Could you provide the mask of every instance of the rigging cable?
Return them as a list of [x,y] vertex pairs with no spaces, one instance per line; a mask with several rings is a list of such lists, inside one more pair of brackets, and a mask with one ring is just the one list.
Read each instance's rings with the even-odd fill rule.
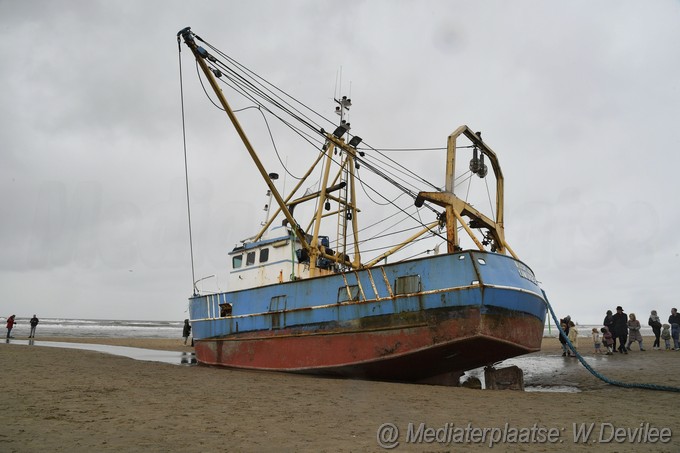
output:
[[[245,85],[241,84],[238,80],[225,73],[222,73],[229,82],[221,78],[216,79],[221,82],[256,105],[252,107],[260,108],[270,114],[314,147],[317,148],[322,144],[324,140],[318,139],[316,144],[311,142],[318,135],[323,135],[315,128],[308,123],[302,122],[316,134],[312,135],[295,126],[275,113],[265,105],[263,101],[267,101],[277,106],[281,109],[281,107],[273,102],[269,97],[261,93],[259,94],[264,100],[260,101],[256,98],[255,93],[250,94],[247,89],[254,90],[254,88],[247,88],[253,84],[244,81]],[[229,72],[233,73],[233,71],[219,62],[215,62],[223,65],[222,68],[225,72]],[[294,118],[299,119],[286,110],[282,109],[285,113]],[[240,75],[238,79],[243,79]]]
[[[312,124],[319,126],[313,120],[298,110],[285,100],[273,92],[269,94],[265,92],[266,88],[264,84],[269,86],[281,93],[317,116],[332,124],[332,122],[304,104],[297,100],[235,60],[222,52],[196,35],[197,39],[204,43],[221,56],[243,71],[244,75],[240,74],[234,69],[213,57],[206,60],[222,67],[231,82],[239,85],[242,90],[248,89],[253,93],[311,129],[316,133],[321,134],[321,129],[316,129]],[[376,150],[381,156],[401,168],[405,174],[409,174],[417,180],[424,182],[437,190],[441,189],[387,156]],[[368,168],[375,173],[381,174],[385,179],[399,189],[408,193],[415,199],[414,195],[401,184],[397,184],[393,178],[386,177],[384,172],[377,172],[376,167],[363,161]],[[295,128],[263,105],[255,101],[252,97],[246,96],[256,103],[262,105],[264,109],[295,130]],[[252,82],[247,80],[244,74],[248,74],[255,80]],[[255,82],[256,79],[264,82]],[[227,75],[232,74],[231,78]]]
[[[447,150],[447,147],[425,147],[423,148],[375,148],[375,150],[382,151],[394,152],[413,151],[435,151]],[[456,146],[456,149],[471,148],[475,145],[466,145],[464,146]],[[365,148],[357,148],[365,150],[370,148]]]
[[298,181],[303,178],[297,177],[290,172],[284,163],[281,159],[269,124],[264,113],[259,107],[258,110],[260,114],[261,114],[266,126],[276,155],[281,165],[289,176]]
[[[370,154],[367,156],[358,155],[363,158],[359,162],[367,162],[369,158],[375,161],[374,167],[380,167],[382,171],[387,172],[391,170],[390,174],[393,175],[393,179],[401,181],[404,185],[408,185],[418,192],[420,191],[416,183],[420,183],[426,180],[412,172],[406,172],[387,161],[382,160],[379,158]],[[441,191],[442,189],[432,184],[425,182],[438,191]],[[406,180],[409,178],[415,180],[416,184],[415,184]]]
[[[423,251],[422,251],[407,257],[403,258],[397,262],[405,261],[416,257],[423,254],[428,254],[435,251],[434,249],[428,249]],[[421,239],[416,240],[417,241]]]
[[[404,209],[398,206],[392,201],[388,199],[378,191],[372,188],[370,185],[366,184],[367,187],[374,191],[377,195],[381,197],[396,208],[421,225],[421,226],[426,227],[425,225]],[[426,206],[439,217],[440,213],[435,209],[427,204],[423,204]],[[389,181],[391,180],[382,174],[376,169],[374,172]],[[415,199],[416,198],[408,189],[404,188],[402,190],[406,193],[410,195]],[[438,233],[432,233],[435,235],[448,242],[448,239],[442,236]],[[356,178],[361,182],[358,172],[357,171]],[[397,187],[402,187],[395,182],[391,182]],[[365,164],[367,167],[369,166]]]
[[[421,237],[415,239],[411,242],[403,247],[401,250],[405,250],[406,248],[410,247],[416,243],[425,240],[432,239],[429,237]],[[366,253],[390,249],[392,247],[390,246],[381,246],[383,247],[378,247],[373,249],[365,250],[363,251],[366,252]],[[400,262],[411,258],[402,258],[398,260],[395,262]],[[421,252],[417,253],[419,254],[413,255],[416,256],[421,253],[425,253],[428,251],[425,251]],[[388,255],[393,257],[396,255]]]
[[[286,122],[277,116],[263,105],[259,103],[245,92],[244,90],[224,82],[228,86],[243,96],[251,100],[255,105],[233,110],[234,113],[253,108],[258,109],[265,123],[274,149],[278,159],[287,174],[291,176],[293,179],[300,180],[301,178],[297,177],[291,173],[281,159],[269,124],[262,110],[263,109],[267,111],[280,120],[295,132],[297,132],[296,128]],[[211,97],[206,89],[202,79],[198,63],[196,65],[199,81],[206,96],[215,107],[220,111],[224,111],[224,108],[215,102]],[[222,81],[219,77],[217,80]]]
[[383,153],[364,142],[370,148],[394,164],[403,169],[404,173],[412,175],[413,178],[422,182],[428,185],[436,190],[441,191],[441,188],[428,181],[402,165]]
[[[202,42],[211,49],[240,69],[243,73],[250,74],[253,79],[261,81],[257,83],[264,88],[264,84],[268,85],[288,98],[305,108],[310,112],[323,119],[331,124],[334,124],[324,117],[271,83],[248,68],[209,43],[205,41],[197,35],[194,35],[196,39]],[[306,119],[304,120],[298,116],[293,114],[288,108],[284,108],[278,101],[274,101],[271,96],[262,96],[268,97],[270,102],[301,122],[311,126],[310,123],[314,124],[319,128],[321,127],[312,120],[279,96],[272,92],[272,96],[278,99],[300,115]],[[253,88],[253,90],[262,93],[261,89],[255,87],[254,83],[247,82],[244,76],[238,76]],[[233,74],[238,75],[234,70],[229,69]]]
[[490,207],[490,210],[492,214],[492,218],[495,222],[497,221],[496,216],[496,214],[494,210],[494,206],[492,202],[487,178],[484,178],[485,181],[487,194]]
[[[397,196],[394,200],[386,202],[387,203],[382,203],[373,199],[368,193],[364,184],[368,185],[366,182],[365,184],[363,180],[357,178],[359,182],[363,192],[370,201],[379,206],[387,206],[396,202],[396,200],[406,194],[406,192],[403,192]],[[371,188],[371,189],[375,191],[375,190]]]
[[199,82],[204,92],[204,93],[208,99],[215,107],[221,111],[225,111],[223,107],[216,103],[209,94],[209,93],[206,89],[201,76],[201,71],[197,59],[195,63]]
[[390,227],[378,233],[374,236],[368,239],[363,242],[370,240],[378,239],[392,236],[401,233],[413,231],[419,228],[419,226],[413,226],[396,231],[387,233],[387,231],[391,228],[406,220],[406,217],[404,219]]
[[[273,98],[273,95],[280,99],[278,96],[265,93],[263,89],[258,87],[252,82],[248,81],[246,77],[211,55],[211,57],[206,58],[206,63],[214,68],[213,71],[217,77],[217,80],[222,82],[241,95],[279,119],[283,123],[294,131],[309,143],[316,147],[308,138],[303,137],[303,135],[312,136],[303,132],[273,112],[261,102],[257,100],[255,96],[259,96],[263,100],[268,102],[296,120],[305,125],[315,133],[321,135],[320,127],[316,127],[300,117],[301,116],[307,117],[291,106],[299,115],[294,114],[291,110],[285,107]],[[288,95],[235,60],[204,41],[198,36],[194,34],[195,37],[232,63],[265,82],[292,99],[295,100],[292,96]],[[205,88],[199,71],[199,79],[205,93],[210,100],[219,110],[223,111],[224,109],[213,101],[208,94]],[[221,77],[223,74],[231,83],[225,82]],[[291,105],[282,100],[286,105]],[[248,90],[252,93],[248,95]],[[312,110],[305,106],[308,110]]]
[[[195,34],[196,39],[201,41],[214,51],[237,67],[246,74],[250,74],[253,79],[262,81],[262,83],[257,82],[262,88],[256,87],[254,82],[247,81],[244,76],[237,74],[235,70],[228,67],[221,62],[227,72],[231,72],[235,76],[241,79],[244,83],[248,85],[252,91],[259,94],[262,98],[297,120],[319,133],[321,128],[317,123],[294,107],[284,99],[273,92],[271,96],[262,91],[265,89],[264,84],[268,85],[278,92],[290,99],[318,117],[332,125],[334,123],[274,85],[258,75],[234,59],[230,57]],[[386,159],[403,169],[404,173],[412,175],[415,179],[425,183],[437,190],[441,191],[441,189],[408,169],[369,145],[368,146]],[[281,103],[273,98],[275,98],[279,100],[288,107],[284,107]],[[313,124],[320,129],[314,129]]]
[[187,154],[186,133],[184,99],[181,54],[181,46],[179,33],[177,37],[178,47],[179,73],[180,89],[182,126],[184,159],[186,192],[187,204],[188,226],[192,279],[192,287],[193,295],[196,296],[198,292],[196,286],[193,248],[190,203],[189,189],[188,166]]

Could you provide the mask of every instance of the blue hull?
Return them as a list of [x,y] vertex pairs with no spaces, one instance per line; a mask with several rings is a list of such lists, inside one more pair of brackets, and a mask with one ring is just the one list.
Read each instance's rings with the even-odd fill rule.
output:
[[[544,296],[528,266],[510,257],[486,252],[468,251],[435,256],[357,271],[271,285],[251,289],[190,298],[190,310],[199,362],[238,367],[333,374],[339,370],[349,370],[344,375],[352,376],[354,366],[379,370],[381,361],[402,362],[429,355],[434,362],[455,349],[461,360],[459,364],[448,366],[448,370],[467,369],[539,349],[546,312]],[[333,354],[342,358],[346,348],[360,350],[378,346],[381,341],[397,345],[392,354],[363,355],[358,352],[335,363],[328,363],[325,357],[316,361],[309,349],[320,347],[311,340],[322,336],[326,346],[332,337],[338,344],[328,346]],[[245,345],[261,344],[265,340],[268,350],[304,348],[304,358],[291,354],[290,365],[260,354],[241,361]],[[486,357],[474,346],[475,340],[504,346]],[[464,359],[459,346],[464,343],[475,351],[476,359]],[[426,329],[431,335],[418,344],[423,333],[417,329]],[[228,303],[231,315],[219,316]],[[436,330],[445,324],[447,331]],[[439,373],[440,367],[432,366]]]

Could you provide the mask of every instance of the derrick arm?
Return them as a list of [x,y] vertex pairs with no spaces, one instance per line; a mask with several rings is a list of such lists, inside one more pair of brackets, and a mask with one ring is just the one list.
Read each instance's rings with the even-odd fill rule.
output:
[[178,40],[181,35],[185,43],[194,55],[199,66],[209,82],[221,105],[225,111],[264,180],[295,234],[304,248],[310,249],[303,230],[295,220],[292,215],[268,174],[230,106],[227,101],[212,72],[205,61],[206,58],[214,58],[203,48],[197,45],[194,39],[194,36],[189,27],[178,32]]

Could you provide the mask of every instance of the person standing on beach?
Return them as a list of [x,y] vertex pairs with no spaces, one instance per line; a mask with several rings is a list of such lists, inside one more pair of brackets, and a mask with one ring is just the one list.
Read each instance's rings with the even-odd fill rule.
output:
[[183,332],[184,344],[185,346],[187,343],[188,337],[190,336],[191,332],[191,326],[188,319],[185,319],[184,322]]
[[601,354],[601,345],[600,336],[599,332],[597,328],[593,328],[592,331],[592,336],[594,348],[594,353],[597,354]]
[[670,338],[671,340],[670,325],[668,324],[664,324],[662,325],[663,329],[661,333],[661,338],[664,339],[665,343],[665,348],[666,350],[670,350]]
[[568,337],[573,347],[573,351],[572,355],[575,356],[578,349],[578,331],[574,322],[573,321],[569,321],[568,328]]
[[639,344],[640,351],[646,351],[643,347],[643,338],[640,331],[641,326],[634,313],[629,314],[629,320],[627,324],[629,332],[628,341],[626,347],[629,351],[631,344],[636,340]]
[[29,338],[34,338],[36,328],[39,322],[39,320],[35,314],[34,314],[30,321],[30,331]]
[[562,356],[567,356],[571,354],[570,350],[567,345],[567,337],[569,332],[569,328],[568,323],[565,319],[560,320],[560,327],[563,332],[560,332],[559,339],[563,352]]
[[607,327],[608,331],[612,334],[613,342],[612,346],[613,350],[616,350],[616,337],[614,334],[614,320],[613,315],[611,310],[607,310],[606,315],[603,322],[603,327]]
[[652,329],[655,336],[655,342],[654,340],[653,350],[660,350],[660,337],[662,324],[656,310],[652,310],[648,321],[648,325],[653,328]]
[[612,355],[613,353],[613,348],[614,342],[613,337],[608,328],[606,326],[601,328],[601,331],[603,335],[603,343],[607,348],[607,355]]
[[14,314],[7,318],[7,322],[6,326],[7,330],[7,334],[6,338],[14,338],[12,337],[11,336],[11,331],[16,323],[15,319],[15,315]]
[[616,306],[616,312],[613,316],[614,323],[612,332],[613,336],[619,340],[619,346],[618,350],[620,353],[627,354],[626,344],[628,333],[628,316],[623,312],[623,308],[620,306]]
[[679,340],[680,334],[680,315],[678,313],[676,308],[671,308],[671,315],[669,318],[668,322],[671,326],[671,335],[673,339],[674,343],[674,350],[680,350]]

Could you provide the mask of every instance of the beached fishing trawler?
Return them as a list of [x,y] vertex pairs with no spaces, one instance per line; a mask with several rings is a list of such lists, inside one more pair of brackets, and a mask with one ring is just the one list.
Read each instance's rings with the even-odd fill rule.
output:
[[[202,295],[196,289],[188,304],[199,363],[249,369],[319,374],[392,381],[450,383],[467,370],[540,349],[547,303],[531,269],[517,258],[504,237],[503,177],[495,152],[467,126],[458,127],[447,139],[444,188],[429,184],[429,190],[413,190],[407,182],[389,176],[397,162],[375,160],[380,150],[364,146],[360,137],[351,134],[345,115],[352,101],[344,97],[336,99],[340,123],[329,127],[330,133],[316,123],[314,111],[303,111],[303,107],[186,28],[177,33],[192,53],[267,186],[269,198],[275,200],[277,209],[267,206],[268,215],[259,232],[230,251],[229,291]],[[302,125],[295,131],[315,148],[314,162],[286,196],[278,191],[274,174],[268,173],[220,88],[224,84],[278,119],[286,115]],[[467,177],[486,178],[490,164],[496,199],[490,216],[454,194],[457,153],[460,148],[472,153]],[[386,198],[380,189],[372,194],[391,207],[406,199],[409,206],[396,210],[417,226],[399,229],[385,207],[362,211],[357,200],[358,186],[368,194],[371,182],[365,172],[394,187],[405,197]],[[388,223],[380,233],[396,227],[402,238],[389,245],[369,250],[375,255],[365,259],[359,215]],[[422,247],[423,255],[398,258],[408,247]],[[319,180],[315,190],[302,191],[313,173]],[[424,246],[427,240],[440,242],[431,248]],[[384,241],[388,233],[371,236]],[[305,206],[310,216],[302,221]],[[427,223],[421,220],[426,214],[432,218]],[[445,244],[445,252],[439,253],[439,245]]]

